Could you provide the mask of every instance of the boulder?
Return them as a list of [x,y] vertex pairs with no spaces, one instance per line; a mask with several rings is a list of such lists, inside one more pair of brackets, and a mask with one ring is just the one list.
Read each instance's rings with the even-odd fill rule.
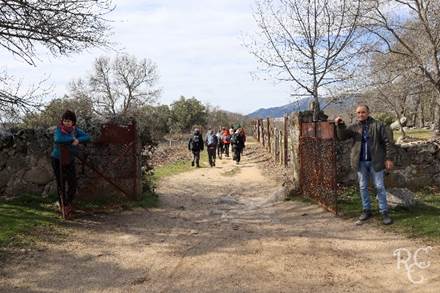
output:
[[1,171],[0,172],[0,189],[6,186],[7,184],[10,179],[10,174],[8,170],[4,169]]
[[20,170],[20,171],[13,175],[10,179],[5,190],[5,194],[13,196],[18,195],[24,193],[40,193],[42,192],[44,188],[43,187],[25,180],[24,179],[25,170]]
[[390,125],[390,127],[393,131],[394,130],[400,129],[400,125],[404,126],[406,126],[407,118],[405,117],[401,117],[400,119],[400,123],[399,125],[399,121],[397,121],[397,120]]
[[57,194],[57,190],[56,181],[54,181],[56,180],[52,181],[45,186],[43,191],[42,194],[42,195],[46,197],[52,194]]
[[34,167],[25,172],[24,179],[25,181],[39,185],[45,185],[51,181],[52,181],[54,177],[52,173],[47,170],[46,168],[40,167]]
[[388,205],[391,207],[402,206],[406,207],[410,207],[414,205],[416,201],[415,198],[415,194],[408,189],[406,188],[392,188],[387,191],[387,197]]

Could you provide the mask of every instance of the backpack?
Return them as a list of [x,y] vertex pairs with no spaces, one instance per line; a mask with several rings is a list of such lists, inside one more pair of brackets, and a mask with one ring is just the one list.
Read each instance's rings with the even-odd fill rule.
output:
[[191,150],[198,151],[196,150],[200,150],[200,143],[201,145],[200,136],[201,135],[195,134],[192,139],[191,144]]
[[214,135],[208,135],[207,142],[208,147],[211,147],[216,145],[215,137],[216,138]]
[[238,134],[233,134],[230,140],[232,144],[237,144],[238,142]]
[[224,135],[223,138],[223,140],[225,144],[229,144],[231,140],[231,136],[229,135]]

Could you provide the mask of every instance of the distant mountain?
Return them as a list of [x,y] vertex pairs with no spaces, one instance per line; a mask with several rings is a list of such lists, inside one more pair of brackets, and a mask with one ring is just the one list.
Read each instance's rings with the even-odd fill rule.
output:
[[[314,99],[311,97],[301,99],[283,106],[267,108],[262,108],[255,111],[245,116],[252,118],[267,118],[265,117],[273,118],[277,118],[282,117],[286,114],[291,114],[289,113],[309,110],[310,102]],[[323,112],[331,110],[338,112],[342,112],[355,106],[355,97],[347,97],[337,102],[331,100],[327,98],[320,99],[321,109],[325,108]]]
[[313,98],[304,98],[296,101],[283,106],[267,108],[262,108],[255,111],[247,115],[247,117],[252,118],[264,118],[268,117],[273,118],[283,117],[285,113],[286,114],[289,114],[293,112],[295,112],[304,111],[309,109],[309,104],[312,99]]

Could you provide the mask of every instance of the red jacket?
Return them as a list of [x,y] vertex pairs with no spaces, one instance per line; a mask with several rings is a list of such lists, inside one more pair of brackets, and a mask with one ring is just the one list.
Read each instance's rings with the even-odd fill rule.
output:
[[229,130],[224,130],[223,133],[223,144],[230,144],[230,140],[231,136],[229,132]]

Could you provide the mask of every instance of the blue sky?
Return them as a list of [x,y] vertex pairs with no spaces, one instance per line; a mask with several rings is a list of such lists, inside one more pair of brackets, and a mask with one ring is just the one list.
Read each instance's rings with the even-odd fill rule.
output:
[[[157,63],[160,75],[159,85],[162,89],[161,104],[169,104],[183,95],[187,97],[194,96],[204,102],[228,110],[246,114],[262,107],[279,106],[291,102],[289,85],[276,83],[270,80],[256,79],[252,78],[251,73],[256,71],[256,61],[242,45],[243,34],[254,33],[256,28],[252,15],[253,0],[115,0],[116,8],[111,14],[113,33],[110,40],[116,43],[115,48],[140,58],[149,58]],[[56,95],[61,96],[66,92],[69,81],[81,77],[86,77],[90,71],[95,58],[104,55],[113,56],[115,52],[98,49],[94,49],[83,53],[61,58],[53,58],[42,53],[36,69],[15,58],[8,51],[0,50],[0,61],[7,72],[23,79],[26,84],[46,78],[53,84]]]

